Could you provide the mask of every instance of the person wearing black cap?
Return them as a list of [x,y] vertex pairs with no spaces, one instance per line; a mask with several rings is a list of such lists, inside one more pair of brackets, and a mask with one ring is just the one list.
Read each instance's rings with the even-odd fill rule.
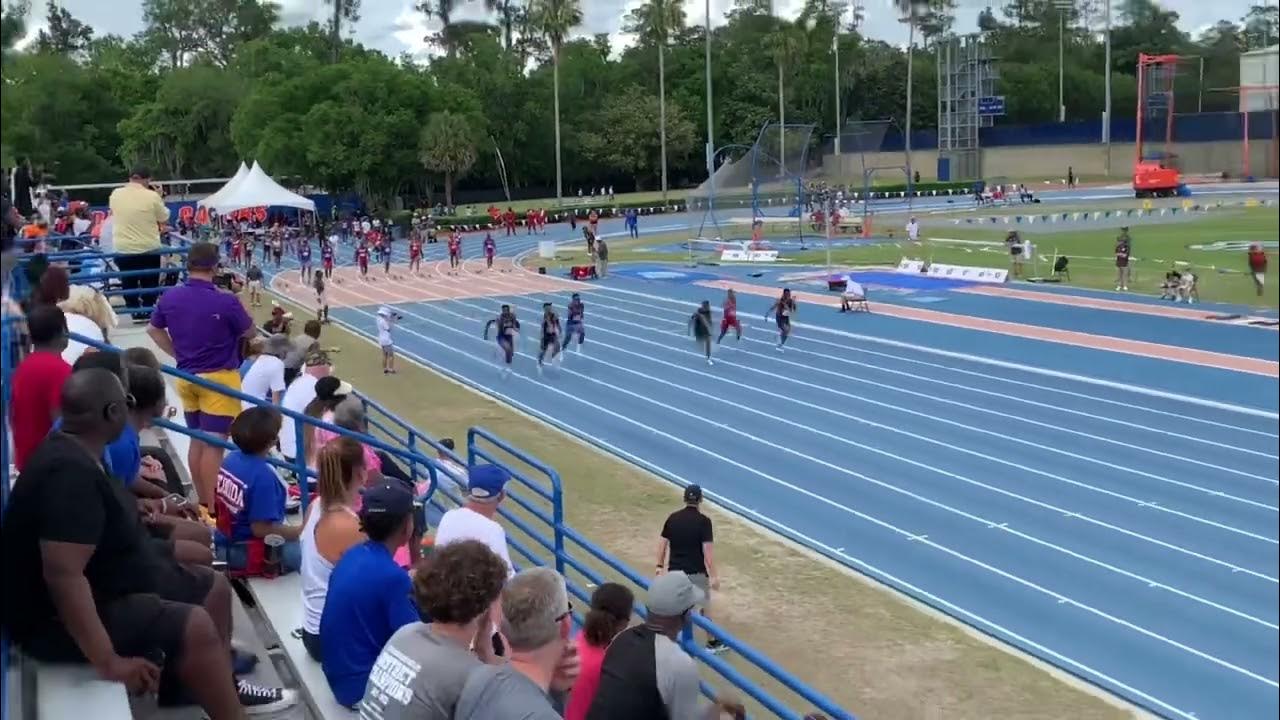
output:
[[404,483],[389,481],[366,490],[359,516],[361,528],[369,540],[346,551],[333,569],[320,622],[320,640],[323,651],[322,668],[335,698],[344,707],[353,708],[363,696],[373,665],[387,641],[400,627],[420,621],[420,615],[412,599],[411,577],[395,562],[394,552],[410,540],[413,529],[414,497]]
[[657,577],[649,585],[645,601],[648,612],[644,623],[623,631],[612,639],[601,666],[599,685],[585,720],[646,720],[665,717],[674,720],[710,720],[727,714],[735,718],[745,718],[744,706],[734,698],[721,695],[708,704],[702,700],[697,667],[693,659],[678,644],[679,635],[688,623],[694,609],[705,600],[705,593],[683,572],[677,570]]
[[[162,198],[150,185],[150,170],[138,165],[131,171],[128,183],[112,191],[109,200],[112,220],[114,249],[118,253],[115,263],[120,272],[154,270],[154,274],[121,277],[121,285],[124,290],[146,290],[158,287],[160,278],[161,256],[155,252],[161,248],[160,229],[169,219],[169,211]],[[148,310],[154,305],[157,295],[153,293],[126,293],[124,299],[128,308]],[[147,320],[147,314],[135,314],[135,321]]]
[[[719,589],[719,581],[713,557],[713,528],[711,519],[699,510],[704,495],[700,486],[693,484],[686,487],[683,495],[684,507],[670,515],[664,523],[658,545],[657,564],[657,573],[681,571],[702,591],[701,607],[703,616],[710,619],[709,609],[710,591]],[[726,648],[719,640],[712,638],[707,643],[707,650],[716,653],[723,652]]]

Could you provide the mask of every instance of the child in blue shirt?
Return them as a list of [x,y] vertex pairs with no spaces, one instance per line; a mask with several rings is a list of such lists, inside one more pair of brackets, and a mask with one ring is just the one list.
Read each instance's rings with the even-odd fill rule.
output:
[[284,538],[280,571],[286,573],[297,571],[302,563],[298,539],[302,527],[284,524],[286,491],[277,474],[265,459],[280,431],[281,414],[273,408],[257,406],[247,409],[234,419],[230,428],[230,437],[239,450],[226,455],[219,472],[216,487],[216,515],[218,534],[219,557],[225,560],[230,570],[252,576],[264,575],[266,549],[264,541],[270,534]]

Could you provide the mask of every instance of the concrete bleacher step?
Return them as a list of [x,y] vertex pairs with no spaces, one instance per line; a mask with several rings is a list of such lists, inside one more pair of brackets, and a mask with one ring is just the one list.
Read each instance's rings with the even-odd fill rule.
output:
[[311,658],[300,639],[294,636],[294,630],[302,628],[303,616],[301,578],[297,574],[270,579],[255,578],[249,581],[249,587],[258,605],[258,609],[271,629],[273,637],[265,638],[270,648],[282,652],[288,663],[289,670],[294,673],[302,696],[300,701],[316,716],[327,720],[357,717],[357,713],[338,704],[329,687],[320,665]]
[[92,708],[93,720],[130,720],[133,716],[128,693],[123,684],[101,680],[93,669],[86,665],[58,665],[39,663],[28,658],[23,660],[25,672],[33,672],[35,676],[35,720],[80,720],[85,716],[86,708]]

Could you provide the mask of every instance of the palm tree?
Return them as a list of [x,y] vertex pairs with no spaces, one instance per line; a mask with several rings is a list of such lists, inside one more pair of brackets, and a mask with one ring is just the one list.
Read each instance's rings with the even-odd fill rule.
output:
[[902,22],[907,22],[909,29],[909,37],[907,53],[906,101],[904,135],[904,144],[908,179],[911,175],[911,144],[913,89],[913,64],[915,31],[921,11],[926,4],[925,0],[894,0],[895,5],[902,17]]
[[359,14],[360,0],[324,0],[325,4],[333,6],[333,14],[330,28],[333,47],[333,62],[338,62],[341,46],[341,28],[344,22],[350,24],[357,22],[360,18]]
[[779,18],[776,29],[768,38],[769,49],[778,71],[779,146],[779,165],[781,174],[786,174],[785,119],[785,75],[801,52],[803,37],[794,26]]
[[561,204],[563,191],[562,180],[561,137],[559,91],[559,69],[560,53],[564,43],[572,29],[582,22],[583,16],[578,0],[530,0],[530,11],[534,27],[544,36],[550,46],[553,70],[554,109],[556,162],[556,181],[557,203]]
[[632,11],[624,28],[626,32],[637,34],[644,42],[652,42],[656,45],[658,57],[660,132],[661,178],[662,197],[665,205],[668,197],[668,178],[666,138],[665,65],[665,51],[672,33],[680,31],[685,25],[686,17],[681,0],[650,0]]

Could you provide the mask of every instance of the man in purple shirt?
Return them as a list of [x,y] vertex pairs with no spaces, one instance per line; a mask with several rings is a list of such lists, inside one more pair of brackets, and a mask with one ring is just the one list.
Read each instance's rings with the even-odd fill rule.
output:
[[[188,280],[185,284],[166,291],[155,306],[147,332],[160,349],[174,358],[179,369],[211,382],[237,391],[241,388],[239,372],[241,339],[255,333],[252,321],[238,297],[215,287],[213,280],[218,260],[218,246],[208,243],[197,243],[190,247],[187,257]],[[176,384],[188,427],[226,438],[232,421],[242,408],[239,399],[179,379]],[[192,439],[189,448],[189,464],[200,503],[208,509],[212,506],[217,475],[223,459],[223,448]]]

